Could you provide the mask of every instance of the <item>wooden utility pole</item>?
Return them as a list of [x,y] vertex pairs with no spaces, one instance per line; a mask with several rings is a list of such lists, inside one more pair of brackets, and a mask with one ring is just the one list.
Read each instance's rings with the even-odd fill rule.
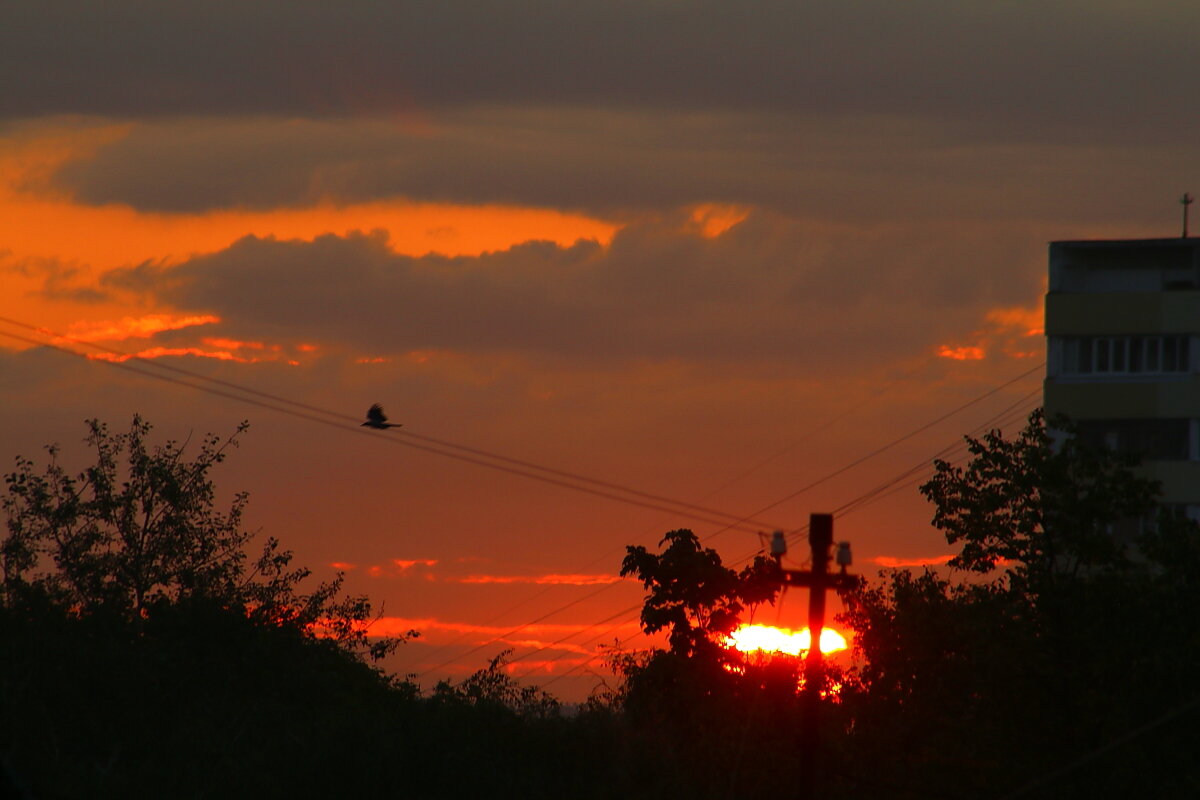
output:
[[824,685],[824,666],[820,643],[821,633],[824,627],[826,590],[847,591],[857,584],[857,578],[847,573],[845,568],[851,563],[849,543],[839,543],[837,560],[840,568],[837,573],[830,573],[829,568],[833,538],[833,514],[815,514],[810,515],[809,538],[812,553],[810,570],[784,570],[781,561],[785,546],[775,545],[784,541],[782,533],[776,533],[771,550],[776,556],[782,584],[809,588],[808,624],[810,635],[810,645],[806,658],[802,708],[803,714],[803,736],[800,756],[799,797],[803,800],[814,800],[820,775],[817,755],[820,744],[820,725],[821,691]]

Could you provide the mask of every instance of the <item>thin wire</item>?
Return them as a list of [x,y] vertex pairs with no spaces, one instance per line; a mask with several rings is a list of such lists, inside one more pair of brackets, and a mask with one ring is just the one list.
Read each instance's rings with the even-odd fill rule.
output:
[[[553,642],[544,645],[528,653],[522,655],[521,660],[527,660],[538,654],[555,647],[578,635],[581,631],[576,631],[564,636]],[[629,614],[642,608],[642,602],[634,606],[620,611],[605,618],[583,630],[590,630],[620,617],[625,617]],[[628,624],[629,620],[621,619],[610,631]],[[546,662],[553,663],[562,659],[566,654]],[[533,671],[517,678],[519,679],[529,677]],[[607,631],[600,636],[606,635]]]
[[[905,487],[896,488],[891,486],[894,481],[890,481],[873,489],[844,504],[841,508],[841,513],[835,512],[835,516],[842,517],[882,497],[887,496]],[[1008,418],[1019,407],[1027,403],[1042,390],[1038,388],[997,412],[981,423],[975,426],[967,435],[977,435],[979,431],[985,430]],[[943,456],[955,451],[965,449],[965,444],[963,440],[959,439],[953,443],[943,448],[936,453],[933,458]],[[760,549],[728,564],[731,568],[741,566],[763,551]],[[575,632],[553,643],[557,644],[603,624],[610,618],[606,619]],[[910,476],[917,472],[927,469],[931,459],[919,462],[918,466],[905,471],[901,477]],[[516,663],[528,657],[531,653],[511,658],[509,663]],[[498,638],[480,645],[471,653],[495,643],[501,639]],[[611,584],[594,591],[591,596],[595,596],[616,584]],[[809,528],[807,524],[792,532],[793,534],[806,532]],[[909,482],[906,486],[921,481],[921,476]],[[433,669],[440,669],[455,660],[453,660]],[[550,663],[566,657],[565,653],[557,659],[553,659]],[[547,648],[543,647],[533,653],[541,652]],[[518,628],[513,632],[518,632],[523,628]],[[701,541],[711,538],[712,534]],[[547,618],[542,616],[538,621]],[[592,659],[582,664],[590,663]]]
[[900,437],[874,450],[836,470],[810,483],[775,502],[755,512],[754,517],[804,493],[908,440],[1006,388],[1040,370],[1046,365],[1044,361],[965,403],[961,404],[950,411]]
[[[502,641],[528,628],[553,616],[600,594],[617,584],[604,585],[555,609],[486,642],[480,644],[463,653],[458,654],[452,659],[433,667],[427,668],[416,676],[421,678],[452,664],[466,656],[473,654],[485,648]],[[597,624],[603,624],[603,620]]]
[[[491,454],[480,457],[459,453],[393,436],[395,432],[410,438],[437,441],[431,438],[394,429],[385,437],[372,430],[364,430],[360,427],[349,427],[339,422],[309,413],[160,374],[124,362],[103,360],[105,365],[161,381],[171,383],[342,430],[476,465],[627,504],[689,518],[716,525],[726,525],[726,520],[718,519],[690,510],[690,505],[662,498],[683,507],[673,508],[624,496],[550,476],[563,471],[533,466],[552,474],[546,475],[486,461],[484,457],[511,462],[518,460]],[[93,362],[87,355],[55,343],[43,341],[6,331],[0,331],[0,335],[49,348]],[[751,519],[724,512],[712,511],[720,516],[735,520],[727,526],[757,533],[758,527],[746,525]],[[643,496],[654,496],[634,490],[620,489]],[[202,381],[206,377],[182,371],[192,377]],[[319,413],[341,417],[345,416],[318,409]],[[283,401],[302,408],[314,408],[289,401]],[[607,485],[601,481],[584,479],[594,484]],[[264,394],[247,389],[252,394]],[[459,447],[469,452],[474,449]],[[225,385],[237,385],[221,381]],[[474,451],[482,454],[486,451]]]
[[835,424],[874,402],[901,382],[906,381],[918,373],[928,363],[940,357],[934,356],[920,362],[918,366],[896,379],[892,380],[864,399],[808,431],[797,439],[743,471],[736,476],[712,490],[705,499],[739,482],[765,466],[792,451],[802,443]]
[[[762,513],[876,456],[975,404],[1041,368],[1044,362],[1000,385],[902,437],[897,439],[749,516],[743,517],[643,492],[627,487],[444,441],[406,431],[399,432],[409,437],[458,449],[487,458],[508,462],[633,494],[736,519],[733,523],[726,524],[685,511],[642,502],[558,480],[524,470],[508,468],[475,458],[389,437],[388,440],[402,445],[618,501],[684,516],[723,526],[706,539],[750,521]],[[203,381],[226,386],[236,390],[339,419],[357,421],[355,417],[308,405],[163,363],[147,360],[135,355],[94,343],[82,341],[6,317],[0,317],[0,321],[132,359]],[[106,364],[144,376],[157,379],[346,430],[379,438],[374,432],[345,427],[329,420],[137,368],[122,361],[104,360]],[[514,629],[508,633],[458,656],[455,661],[599,594],[616,584],[609,584]],[[86,355],[52,342],[46,342],[0,330],[2,335],[36,345],[49,347],[83,359]],[[422,676],[449,665],[449,661],[425,671]],[[522,657],[526,658],[549,648],[544,647]],[[559,643],[580,633],[575,632],[554,643]],[[590,630],[610,618],[582,630]]]
[[[147,360],[135,355],[99,344],[75,339],[44,328],[39,328],[8,317],[0,317],[0,321],[114,354],[162,369],[166,369],[199,380],[226,386],[241,392],[258,396],[338,419],[357,421],[355,417],[301,403],[219,379],[198,374],[169,364]],[[720,521],[677,509],[664,508],[656,504],[650,504],[550,478],[523,470],[513,469],[466,456],[389,437],[389,440],[406,446],[529,478],[622,502],[649,508],[671,514],[679,514],[713,524],[722,525]],[[522,465],[552,473],[590,482],[641,496],[660,499],[688,508],[696,508],[737,519],[734,523],[724,525],[705,539],[709,539],[725,531],[751,521],[762,511],[739,519],[734,515],[646,493],[616,484],[595,480],[560,470],[549,468],[512,458],[407,432],[399,432],[410,437],[458,448],[464,451],[485,457]],[[140,369],[121,361],[104,360],[106,364],[127,370],[140,375],[170,382],[272,410],[343,429],[343,426],[329,420],[221,391]],[[521,630],[539,621],[562,611],[611,587],[607,585],[552,612],[515,629],[511,633],[476,647],[473,652]],[[37,345],[51,347],[62,352],[85,358],[83,354],[52,342],[44,342],[15,334],[0,331],[3,335]],[[945,418],[943,417],[915,432],[840,470],[839,474],[896,444]],[[1007,385],[1005,384],[951,412],[948,416],[979,401]],[[356,433],[370,435],[375,433],[352,428]],[[447,665],[443,664],[432,669],[439,669]],[[805,491],[815,483],[799,491]]]
[[[835,509],[833,513],[837,516],[862,505],[869,503],[894,493],[890,490],[881,496],[872,496],[879,492],[883,492],[898,483],[919,474],[918,481],[931,471],[933,461],[937,459],[947,459],[954,453],[966,450],[965,441],[959,440],[943,449],[905,472],[878,486],[866,495],[857,498]],[[1014,412],[1019,412],[1017,418],[1025,417],[1039,404],[1029,405],[1030,400],[1041,393],[1040,388],[1022,398],[970,432],[967,436],[977,435],[979,431],[1004,424]],[[901,488],[905,488],[914,482],[907,480]]]
[[[845,503],[833,512],[835,517],[843,517],[877,500],[890,495],[923,479],[924,475],[920,475],[901,486],[894,486],[895,478]],[[1042,391],[1039,389],[1029,393],[974,427],[966,436],[976,436],[982,431],[1004,423],[1011,418],[1026,416],[1032,410],[1027,403]],[[946,457],[957,450],[965,450],[965,442],[960,439],[938,451],[931,459],[925,460],[901,474],[901,478],[927,470],[933,458]],[[590,658],[576,665],[541,685],[542,688],[585,667],[602,655],[597,652]],[[551,644],[559,644],[584,632],[602,625],[614,617],[609,617],[560,639]],[[580,646],[586,645],[622,625],[628,624],[628,620],[623,620],[607,631],[580,642]],[[761,549],[728,564],[731,568],[746,563],[761,552]],[[536,651],[513,658],[509,663],[515,663],[550,647],[546,646]],[[566,658],[569,653],[564,654],[547,662],[551,664]],[[640,632],[627,637],[623,642],[618,639],[618,646],[636,637]],[[620,613],[627,614],[638,609],[639,605]],[[533,675],[532,671],[519,677],[527,678]],[[806,526],[798,530],[808,530]]]

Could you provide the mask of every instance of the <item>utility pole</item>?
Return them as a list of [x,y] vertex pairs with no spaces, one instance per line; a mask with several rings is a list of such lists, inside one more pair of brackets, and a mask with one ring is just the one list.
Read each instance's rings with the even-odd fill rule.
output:
[[1189,234],[1188,217],[1189,206],[1195,201],[1191,194],[1185,192],[1180,201],[1183,208],[1183,221],[1182,238],[1188,238]]
[[826,590],[846,591],[854,587],[858,579],[845,571],[851,563],[850,544],[842,541],[837,547],[838,573],[830,573],[831,547],[833,543],[833,514],[810,514],[809,538],[811,555],[811,570],[790,570],[782,568],[782,557],[786,552],[786,541],[782,532],[775,532],[772,541],[772,552],[778,565],[781,584],[809,588],[808,624],[810,635],[810,645],[805,662],[805,678],[802,702],[803,720],[798,797],[802,800],[815,800],[818,781],[820,777],[817,753],[820,746],[820,726],[821,690],[824,684],[824,664],[819,640],[824,627]]

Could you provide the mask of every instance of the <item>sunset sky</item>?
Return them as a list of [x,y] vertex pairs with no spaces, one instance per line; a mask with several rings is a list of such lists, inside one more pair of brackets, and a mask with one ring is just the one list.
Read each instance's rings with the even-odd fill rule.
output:
[[[1182,2],[723,2],[676,0],[424,0],[420,2],[9,0],[0,13],[0,413],[0,455],[8,472],[17,453],[44,461],[41,445],[60,442],[66,462],[83,466],[84,419],[98,417],[121,429],[139,412],[163,439],[231,432],[243,418],[252,424],[239,450],[214,476],[224,492],[250,491],[249,526],[280,539],[322,579],[344,570],[350,587],[386,604],[379,630],[422,630],[387,666],[433,681],[472,672],[505,647],[515,648],[514,672],[575,700],[604,674],[595,647],[634,634],[641,586],[616,578],[625,544],[654,545],[666,530],[690,526],[733,563],[761,547],[756,529],[800,531],[811,512],[837,512],[864,495],[874,500],[837,518],[834,538],[853,542],[857,571],[944,561],[949,551],[914,486],[933,456],[992,419],[1009,428],[1038,403],[1047,241],[1179,235],[1181,193],[1200,189],[1195,47],[1200,5]],[[660,509],[674,499],[745,519],[746,531]],[[755,621],[802,627],[804,597],[794,592]],[[376,432],[356,424],[376,401],[403,429]],[[13,334],[96,356],[80,359]],[[162,364],[226,383],[189,379]]]

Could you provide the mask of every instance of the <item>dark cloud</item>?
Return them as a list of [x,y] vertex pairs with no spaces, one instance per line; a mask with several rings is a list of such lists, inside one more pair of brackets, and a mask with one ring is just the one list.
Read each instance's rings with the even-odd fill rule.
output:
[[0,276],[6,272],[41,282],[41,288],[32,291],[31,296],[53,301],[60,300],[82,303],[100,303],[110,298],[105,293],[91,286],[86,285],[88,271],[80,266],[49,257],[28,257],[12,260],[10,251],[0,251]]
[[1193,32],[1200,26],[1200,6],[1166,0],[1133,4],[1121,2],[964,3],[945,0],[731,4],[722,0],[515,0],[503,3],[439,0],[382,3],[360,0],[167,1],[9,0],[0,39],[0,115],[7,117],[76,113],[132,117],[167,114],[263,114],[311,116],[403,112],[465,104],[645,106],[694,109],[747,108],[812,112],[917,114],[1023,128],[1061,125],[1182,137],[1195,114],[1186,100],[1192,93]]
[[498,203],[575,209],[610,216],[701,202],[753,205],[814,218],[885,222],[973,217],[995,220],[1109,215],[1112,219],[1130,219],[1137,209],[1165,205],[1178,190],[1178,176],[1200,168],[1195,148],[1040,145],[1016,146],[973,136],[972,132],[910,119],[882,117],[804,118],[795,115],[514,108],[448,110],[429,128],[416,129],[381,120],[333,121],[253,119],[194,119],[137,125],[128,135],[62,167],[52,180],[85,203],[125,203],[144,210],[180,212],[236,207],[261,209],[308,206],[320,200],[347,203],[393,198],[473,204]]
[[146,292],[178,308],[220,314],[231,335],[273,341],[302,339],[339,344],[357,353],[393,354],[432,347],[467,352],[508,352],[585,362],[680,359],[721,363],[785,361],[798,370],[841,367],[918,354],[978,326],[988,306],[1027,304],[1038,294],[1044,257],[1036,243],[1023,255],[999,245],[1010,234],[990,229],[949,235],[945,225],[874,230],[824,228],[769,214],[755,214],[718,238],[703,238],[680,215],[631,225],[618,233],[608,248],[584,240],[568,248],[535,241],[479,257],[401,256],[389,250],[385,233],[322,236],[312,242],[246,238],[223,251],[170,268],[145,266],[109,273],[109,287]]

